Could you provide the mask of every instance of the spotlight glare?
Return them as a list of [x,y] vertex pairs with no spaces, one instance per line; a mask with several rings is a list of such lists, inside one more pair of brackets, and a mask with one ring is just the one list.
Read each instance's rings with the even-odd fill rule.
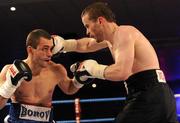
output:
[[96,88],[97,85],[94,83],[92,85],[93,88]]
[[10,7],[11,12],[12,11],[16,11],[16,8],[14,7]]

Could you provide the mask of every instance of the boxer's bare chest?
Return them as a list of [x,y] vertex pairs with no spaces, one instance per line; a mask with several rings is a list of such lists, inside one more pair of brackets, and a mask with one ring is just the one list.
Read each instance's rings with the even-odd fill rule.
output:
[[20,102],[28,102],[32,104],[45,103],[50,103],[52,99],[52,95],[55,87],[57,83],[57,79],[53,73],[51,72],[44,72],[39,75],[35,76],[33,76],[31,81],[29,82],[24,81],[21,85],[17,90],[14,95],[15,99],[15,101]]

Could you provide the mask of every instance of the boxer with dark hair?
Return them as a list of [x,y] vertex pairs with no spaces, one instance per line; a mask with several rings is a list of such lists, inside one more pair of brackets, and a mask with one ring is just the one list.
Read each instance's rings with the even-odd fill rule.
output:
[[[98,2],[90,5],[86,7],[83,11],[81,15],[82,21],[86,29],[87,35],[95,39],[89,40],[77,40],[76,43],[70,43],[71,50],[79,52],[92,52],[105,47],[108,46],[114,59],[114,64],[110,65],[103,65],[98,63],[94,60],[86,60],[80,63],[79,62],[72,65],[71,68],[77,68],[72,70],[76,78],[80,78],[77,80],[83,80],[89,78],[96,78],[109,80],[114,81],[125,81],[127,86],[128,93],[127,98],[127,103],[122,112],[119,113],[114,123],[177,123],[176,105],[174,95],[166,82],[163,72],[160,68],[158,58],[156,53],[154,49],[148,40],[138,29],[133,26],[127,25],[117,25],[115,21],[115,17],[112,11],[106,3]],[[63,43],[58,39],[55,46],[58,50],[58,46],[61,47],[66,46],[67,42]],[[87,82],[80,81],[81,86],[82,85]]]
[[59,87],[64,93],[69,95],[77,92],[81,86],[76,84],[78,84],[75,79],[71,79],[67,76],[67,72],[63,65],[54,63],[51,59],[52,55],[53,55],[52,51],[54,47],[53,39],[49,33],[44,30],[40,29],[36,29],[29,33],[27,37],[26,43],[26,47],[28,55],[25,60],[15,60],[11,65],[5,65],[0,74],[0,108],[2,109],[5,105],[9,98],[11,98],[12,103],[11,103],[8,117],[4,119],[6,123],[33,123],[46,122],[53,123],[52,108],[52,96],[56,85],[60,86]]

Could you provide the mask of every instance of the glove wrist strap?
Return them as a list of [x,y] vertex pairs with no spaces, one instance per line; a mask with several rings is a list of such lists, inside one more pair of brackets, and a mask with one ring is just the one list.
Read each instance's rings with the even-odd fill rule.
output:
[[72,81],[73,85],[77,88],[81,88],[85,85],[80,83],[75,79],[75,76]]
[[104,65],[98,64],[97,68],[97,72],[96,70],[94,74],[97,78],[101,79],[104,79],[105,80],[104,72],[107,67],[107,65]]
[[17,87],[13,85],[6,81],[0,86],[0,95],[5,98],[10,98],[13,94],[15,91]]
[[70,40],[65,40],[64,44],[64,48],[63,51],[67,52],[76,51],[77,47],[77,40],[73,39],[68,39]]

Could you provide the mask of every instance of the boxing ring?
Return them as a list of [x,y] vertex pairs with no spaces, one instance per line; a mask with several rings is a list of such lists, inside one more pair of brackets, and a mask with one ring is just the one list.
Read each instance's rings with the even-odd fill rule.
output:
[[[85,99],[81,99],[77,98],[73,100],[59,100],[53,101],[53,105],[71,104],[75,105],[74,106],[74,109],[71,110],[74,110],[75,114],[74,120],[60,120],[55,122],[58,123],[94,123],[92,122],[97,123],[114,122],[112,121],[116,118],[115,117],[111,117],[97,118],[85,119],[81,118],[81,110],[83,110],[81,106],[81,104],[88,103],[98,103],[111,102],[109,103],[118,102],[125,101],[126,98],[124,97],[116,97],[112,98],[101,98]],[[173,96],[175,96],[177,103],[178,120],[179,118],[180,120],[180,94],[176,94]],[[11,103],[7,103],[6,106],[8,107],[10,104]]]
[[115,98],[102,98],[86,99],[82,99],[76,98],[75,100],[71,100],[57,101],[53,101],[53,104],[55,104],[59,103],[57,104],[64,103],[62,104],[67,103],[74,103],[75,107],[75,113],[76,115],[75,120],[61,121],[55,121],[58,123],[81,123],[79,122],[83,123],[98,122],[109,122],[114,120],[114,118],[110,117],[112,118],[106,118],[90,119],[82,119],[80,118],[81,112],[81,103],[93,103],[91,102],[96,103],[108,102],[117,101],[122,101],[126,99],[125,97],[117,97]]

